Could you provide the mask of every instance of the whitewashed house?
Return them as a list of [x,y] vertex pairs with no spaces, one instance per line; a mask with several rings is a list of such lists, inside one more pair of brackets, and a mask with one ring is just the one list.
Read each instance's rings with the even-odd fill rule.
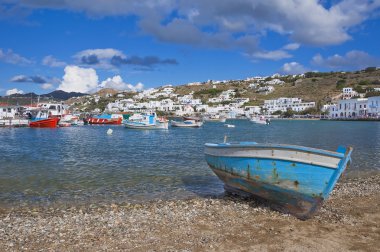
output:
[[289,109],[298,112],[306,110],[306,109],[315,107],[315,102],[302,102],[302,99],[298,98],[278,98],[280,99],[272,100],[265,100],[264,103],[263,109],[267,111],[266,112],[271,114],[272,113],[279,110],[283,112],[285,112]]
[[233,100],[231,99],[235,96],[236,92],[234,90],[230,89],[230,90],[223,91],[220,95],[219,98],[223,101],[228,101]]
[[234,100],[233,98],[233,103],[237,104],[235,105],[239,107],[240,107],[244,105],[245,103],[249,102],[250,99],[248,98],[235,98]]
[[176,108],[179,108],[175,110],[175,115],[178,116],[190,115],[194,114],[194,108],[192,106],[188,105],[183,105],[185,106],[179,105],[181,106]]
[[368,100],[368,114],[373,117],[380,117],[380,96],[375,96],[377,97],[369,97]]
[[251,85],[250,83],[248,87],[252,89],[256,89],[260,86],[259,85],[258,83],[251,83]]
[[354,88],[347,87],[345,88],[343,88],[342,93],[342,99],[350,99],[355,96],[358,96],[358,93],[357,92],[352,89]]
[[367,117],[368,115],[368,99],[366,98],[357,98],[355,99],[347,99],[339,100],[338,104],[337,105],[330,108],[329,115],[331,118],[360,118]]
[[197,105],[195,108],[196,112],[206,112],[208,109],[210,107],[206,104],[199,104],[201,105]]
[[269,81],[264,82],[266,83],[264,84],[271,85],[281,85],[285,84],[285,82],[279,79],[273,79]]
[[261,114],[261,107],[259,106],[245,106],[244,109],[246,118],[247,117],[249,117],[251,115],[257,114]]
[[264,87],[259,87],[257,91],[259,93],[264,93],[266,95],[273,92],[275,89],[273,86],[262,86]]
[[209,98],[208,101],[210,103],[221,103],[223,100],[219,97],[215,97],[213,98]]
[[174,111],[174,102],[170,99],[163,99],[165,100],[161,100],[159,109],[158,110],[167,112],[172,111]]

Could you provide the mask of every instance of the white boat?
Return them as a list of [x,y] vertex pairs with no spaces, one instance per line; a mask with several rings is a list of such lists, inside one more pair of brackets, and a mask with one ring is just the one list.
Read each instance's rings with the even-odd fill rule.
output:
[[218,114],[209,114],[211,115],[206,115],[203,120],[209,122],[220,122],[225,123],[226,121],[226,117],[224,117]]
[[204,124],[203,123],[202,121],[192,120],[185,120],[183,121],[171,121],[171,126],[174,127],[200,127]]
[[166,119],[162,118],[157,118],[156,113],[151,113],[153,114],[136,114],[132,115],[129,119],[124,122],[124,126],[127,128],[134,129],[168,129],[168,122]]
[[21,117],[21,107],[17,106],[0,106],[0,127],[25,127],[29,125],[29,120]]
[[269,125],[270,123],[270,119],[268,119],[264,117],[252,117],[251,116],[250,121],[257,124],[265,125]]
[[61,116],[61,119],[59,125],[61,125],[61,124],[66,126],[77,125],[81,123],[82,122],[79,117],[78,115],[69,114],[65,114]]

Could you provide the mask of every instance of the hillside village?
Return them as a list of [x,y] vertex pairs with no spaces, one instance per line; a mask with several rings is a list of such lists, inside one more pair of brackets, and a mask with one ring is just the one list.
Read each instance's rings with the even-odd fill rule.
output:
[[[284,75],[276,74],[265,77],[253,77],[242,80],[225,80],[221,81],[209,80],[205,82],[190,83],[179,86],[166,85],[158,88],[150,88],[137,93],[128,91],[123,92],[110,89],[104,89],[93,95],[73,98],[67,101],[73,111],[79,112],[100,113],[136,112],[155,111],[163,115],[180,116],[204,113],[209,114],[222,114],[229,118],[234,118],[256,114],[283,116],[287,117],[297,115],[326,115],[334,118],[378,115],[376,104],[379,104],[380,88],[380,70],[376,68],[368,68],[364,70],[355,72],[307,73],[299,75]],[[358,103],[357,112],[353,110]]]
[[[271,76],[247,78],[243,80],[210,80],[203,82],[189,83],[177,86],[167,85],[156,88],[150,88],[139,92],[129,91],[121,91],[110,89],[102,89],[94,94],[88,95],[77,93],[66,93],[62,91],[54,91],[49,95],[59,95],[64,100],[50,99],[48,94],[37,98],[41,103],[64,103],[74,114],[128,113],[156,111],[158,115],[175,116],[198,115],[210,115],[217,114],[227,118],[251,117],[257,115],[262,115],[276,117],[318,117],[338,119],[343,118],[356,118],[379,117],[380,91],[380,68],[370,67],[361,71],[351,72],[334,72],[326,73],[310,72],[298,75],[285,75],[275,74]],[[19,104],[27,106],[32,100],[36,101],[36,94],[26,94],[21,101],[19,96],[3,97],[0,101],[4,111],[6,106]],[[71,96],[71,99],[64,98]]]

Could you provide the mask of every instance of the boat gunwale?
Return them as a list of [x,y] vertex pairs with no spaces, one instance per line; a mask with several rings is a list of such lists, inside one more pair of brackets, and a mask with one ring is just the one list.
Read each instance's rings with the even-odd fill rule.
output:
[[317,154],[332,157],[340,158],[344,158],[346,154],[344,153],[337,152],[326,150],[314,148],[295,145],[275,144],[259,144],[254,142],[250,143],[248,142],[244,142],[246,143],[223,143],[221,144],[207,143],[204,145],[208,148],[221,148],[219,149],[228,148],[244,148],[265,149],[277,149],[281,150],[298,151]]

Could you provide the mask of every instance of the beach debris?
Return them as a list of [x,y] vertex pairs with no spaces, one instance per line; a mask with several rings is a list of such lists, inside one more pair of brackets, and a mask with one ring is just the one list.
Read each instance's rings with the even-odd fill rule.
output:
[[112,135],[113,131],[113,130],[109,128],[107,131],[107,135]]

